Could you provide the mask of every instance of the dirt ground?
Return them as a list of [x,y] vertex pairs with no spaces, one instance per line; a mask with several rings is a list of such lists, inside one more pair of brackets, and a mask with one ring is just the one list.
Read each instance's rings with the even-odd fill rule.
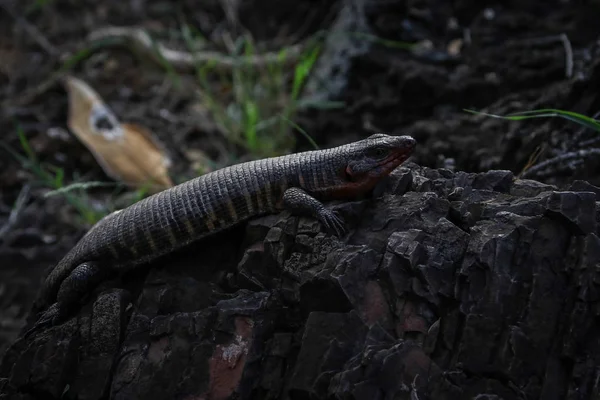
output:
[[[378,132],[413,135],[420,145],[412,160],[421,165],[474,172],[505,168],[519,174],[536,151],[541,151],[537,163],[580,150],[579,156],[526,176],[561,187],[578,178],[600,185],[599,157],[580,153],[598,147],[597,133],[561,119],[538,119],[516,122],[471,115],[465,109],[501,114],[544,108],[564,109],[593,117],[599,110],[599,1],[432,1],[365,1],[365,18],[376,40],[369,49],[351,60],[345,89],[332,99],[344,101],[344,108],[303,110],[295,120],[322,148],[347,142]],[[18,132],[20,128],[40,161],[63,170],[65,185],[77,181],[112,181],[95,159],[67,128],[68,96],[59,82],[50,79],[67,58],[78,51],[89,33],[106,26],[139,27],[155,32],[166,45],[185,49],[181,39],[168,33],[179,30],[182,18],[211,40],[211,50],[223,51],[227,42],[221,38],[248,31],[256,42],[271,50],[299,42],[332,25],[343,2],[306,0],[289,3],[274,1],[240,1],[234,25],[219,1],[166,1],[162,0],[96,1],[59,0],[2,2],[0,10],[0,141],[23,154]],[[201,150],[219,166],[245,158],[244,150],[230,145],[203,120],[189,111],[194,100],[187,82],[193,82],[193,73],[181,75],[188,78],[182,89],[173,84],[166,71],[127,48],[105,47],[83,57],[68,71],[93,87],[121,120],[140,123],[152,130],[163,144],[173,163],[169,173],[177,183],[196,175],[192,150]],[[61,196],[44,197],[50,189],[3,147],[0,166],[0,355],[16,336],[38,290],[45,270],[53,266],[90,227],[79,219],[77,210]],[[96,188],[89,191],[89,206],[103,210],[115,189]],[[417,53],[389,44],[393,41],[422,45],[426,50]],[[300,135],[294,150],[310,149],[309,143]]]

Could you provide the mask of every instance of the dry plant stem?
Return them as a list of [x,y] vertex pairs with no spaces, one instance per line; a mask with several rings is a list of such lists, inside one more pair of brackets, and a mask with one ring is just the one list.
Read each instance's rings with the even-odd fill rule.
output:
[[563,154],[550,159],[540,163],[532,167],[523,173],[521,177],[525,178],[532,175],[537,175],[541,172],[547,169],[551,169],[554,171],[558,171],[558,164],[578,161],[581,162],[581,159],[588,157],[595,156],[600,156],[600,149],[587,149],[583,150],[580,150]]
[[[92,32],[88,37],[88,41],[97,41],[109,39],[115,40],[117,44],[123,44],[143,53],[159,64],[165,61],[172,65],[177,70],[189,72],[193,72],[198,65],[210,62],[219,68],[231,69],[239,65],[251,65],[259,67],[280,61],[278,52],[240,57],[233,57],[214,51],[204,51],[192,53],[170,49],[154,41],[147,32],[139,28],[121,27],[107,27]],[[300,45],[294,45],[289,47],[286,53],[286,63],[296,62],[304,46]]]
[[561,34],[553,36],[532,39],[528,39],[524,41],[527,44],[542,44],[549,43],[557,41],[561,42],[564,48],[565,54],[565,76],[571,79],[573,71],[573,52],[570,40],[569,40],[567,35],[565,33],[561,33]]
[[600,142],[600,136],[587,140],[582,142],[577,145],[582,148],[598,145]]
[[234,32],[238,32],[241,26],[238,18],[239,0],[220,0],[221,6],[225,14],[227,21],[230,26],[230,29]]
[[523,168],[519,174],[517,176],[519,179],[523,177],[524,173],[528,170],[534,165],[545,150],[545,146],[543,145],[539,145],[530,156],[527,163]]
[[[595,144],[600,141],[600,137],[596,137],[583,141],[581,139],[583,135],[589,128],[585,126],[579,129],[573,136],[571,142],[573,145],[573,147],[579,148],[583,148],[588,147]],[[600,115],[600,110],[592,116],[592,119],[597,120]]]
[[563,44],[565,51],[565,73],[567,78],[571,78],[573,71],[573,53],[571,44],[566,34],[562,33],[559,37]]
[[[92,31],[82,48],[88,48],[97,51],[106,47],[118,45],[124,45],[145,54],[160,65],[166,60],[174,68],[182,72],[193,73],[199,64],[211,62],[219,69],[231,69],[236,66],[245,64],[260,67],[280,61],[278,52],[270,52],[263,54],[244,57],[234,57],[213,51],[207,51],[197,52],[193,54],[188,52],[169,49],[157,43],[153,42],[149,34],[140,28],[110,27]],[[16,98],[7,99],[1,104],[2,108],[20,106],[24,106],[57,84],[68,71],[60,71],[54,73],[35,87]],[[297,62],[305,46],[304,44],[296,44],[287,48],[284,64],[288,65]],[[96,42],[100,42],[111,39],[117,42],[103,44],[99,46],[92,46]]]

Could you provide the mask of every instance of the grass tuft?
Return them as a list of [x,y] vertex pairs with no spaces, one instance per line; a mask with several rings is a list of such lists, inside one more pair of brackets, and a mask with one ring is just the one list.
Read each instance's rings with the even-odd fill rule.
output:
[[[299,110],[310,107],[319,108],[340,106],[340,104],[314,104],[302,103],[300,99],[302,90],[320,54],[320,45],[315,39],[310,43],[291,70],[284,67],[290,52],[285,47],[277,53],[276,61],[262,67],[243,62],[243,58],[259,56],[251,36],[239,39],[230,55],[241,60],[227,73],[213,63],[196,63],[196,79],[200,88],[200,100],[208,109],[227,141],[242,147],[253,158],[262,158],[286,154],[294,150],[296,142],[295,130],[308,137],[307,133],[298,127],[294,121]],[[184,23],[181,28],[182,35],[190,52],[199,47],[197,43],[206,41],[200,34]],[[316,142],[312,138],[308,140],[314,147]]]

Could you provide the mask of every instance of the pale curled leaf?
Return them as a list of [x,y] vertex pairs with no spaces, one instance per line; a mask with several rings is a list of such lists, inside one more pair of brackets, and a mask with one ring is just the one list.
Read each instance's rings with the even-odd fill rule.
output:
[[170,165],[170,161],[150,131],[138,125],[119,122],[117,118],[92,88],[81,80],[73,77],[68,77],[63,81],[69,96],[69,108],[68,127],[89,150],[106,173],[114,179],[131,186],[151,185],[152,191],[158,191],[173,186],[167,170]]

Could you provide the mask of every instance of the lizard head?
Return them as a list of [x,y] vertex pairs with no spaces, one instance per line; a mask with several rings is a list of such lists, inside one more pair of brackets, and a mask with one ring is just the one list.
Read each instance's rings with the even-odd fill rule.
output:
[[331,189],[331,193],[336,197],[345,197],[367,192],[375,187],[377,183],[387,176],[397,167],[412,155],[416,146],[416,141],[410,136],[394,136],[383,134],[374,134],[367,138],[356,142],[348,148],[344,155],[344,159],[340,169],[342,183]]
[[346,179],[351,182],[370,181],[376,181],[388,175],[393,170],[411,156],[416,146],[416,141],[410,136],[392,136],[384,134],[374,134],[366,139],[356,142],[348,160],[344,171]]

